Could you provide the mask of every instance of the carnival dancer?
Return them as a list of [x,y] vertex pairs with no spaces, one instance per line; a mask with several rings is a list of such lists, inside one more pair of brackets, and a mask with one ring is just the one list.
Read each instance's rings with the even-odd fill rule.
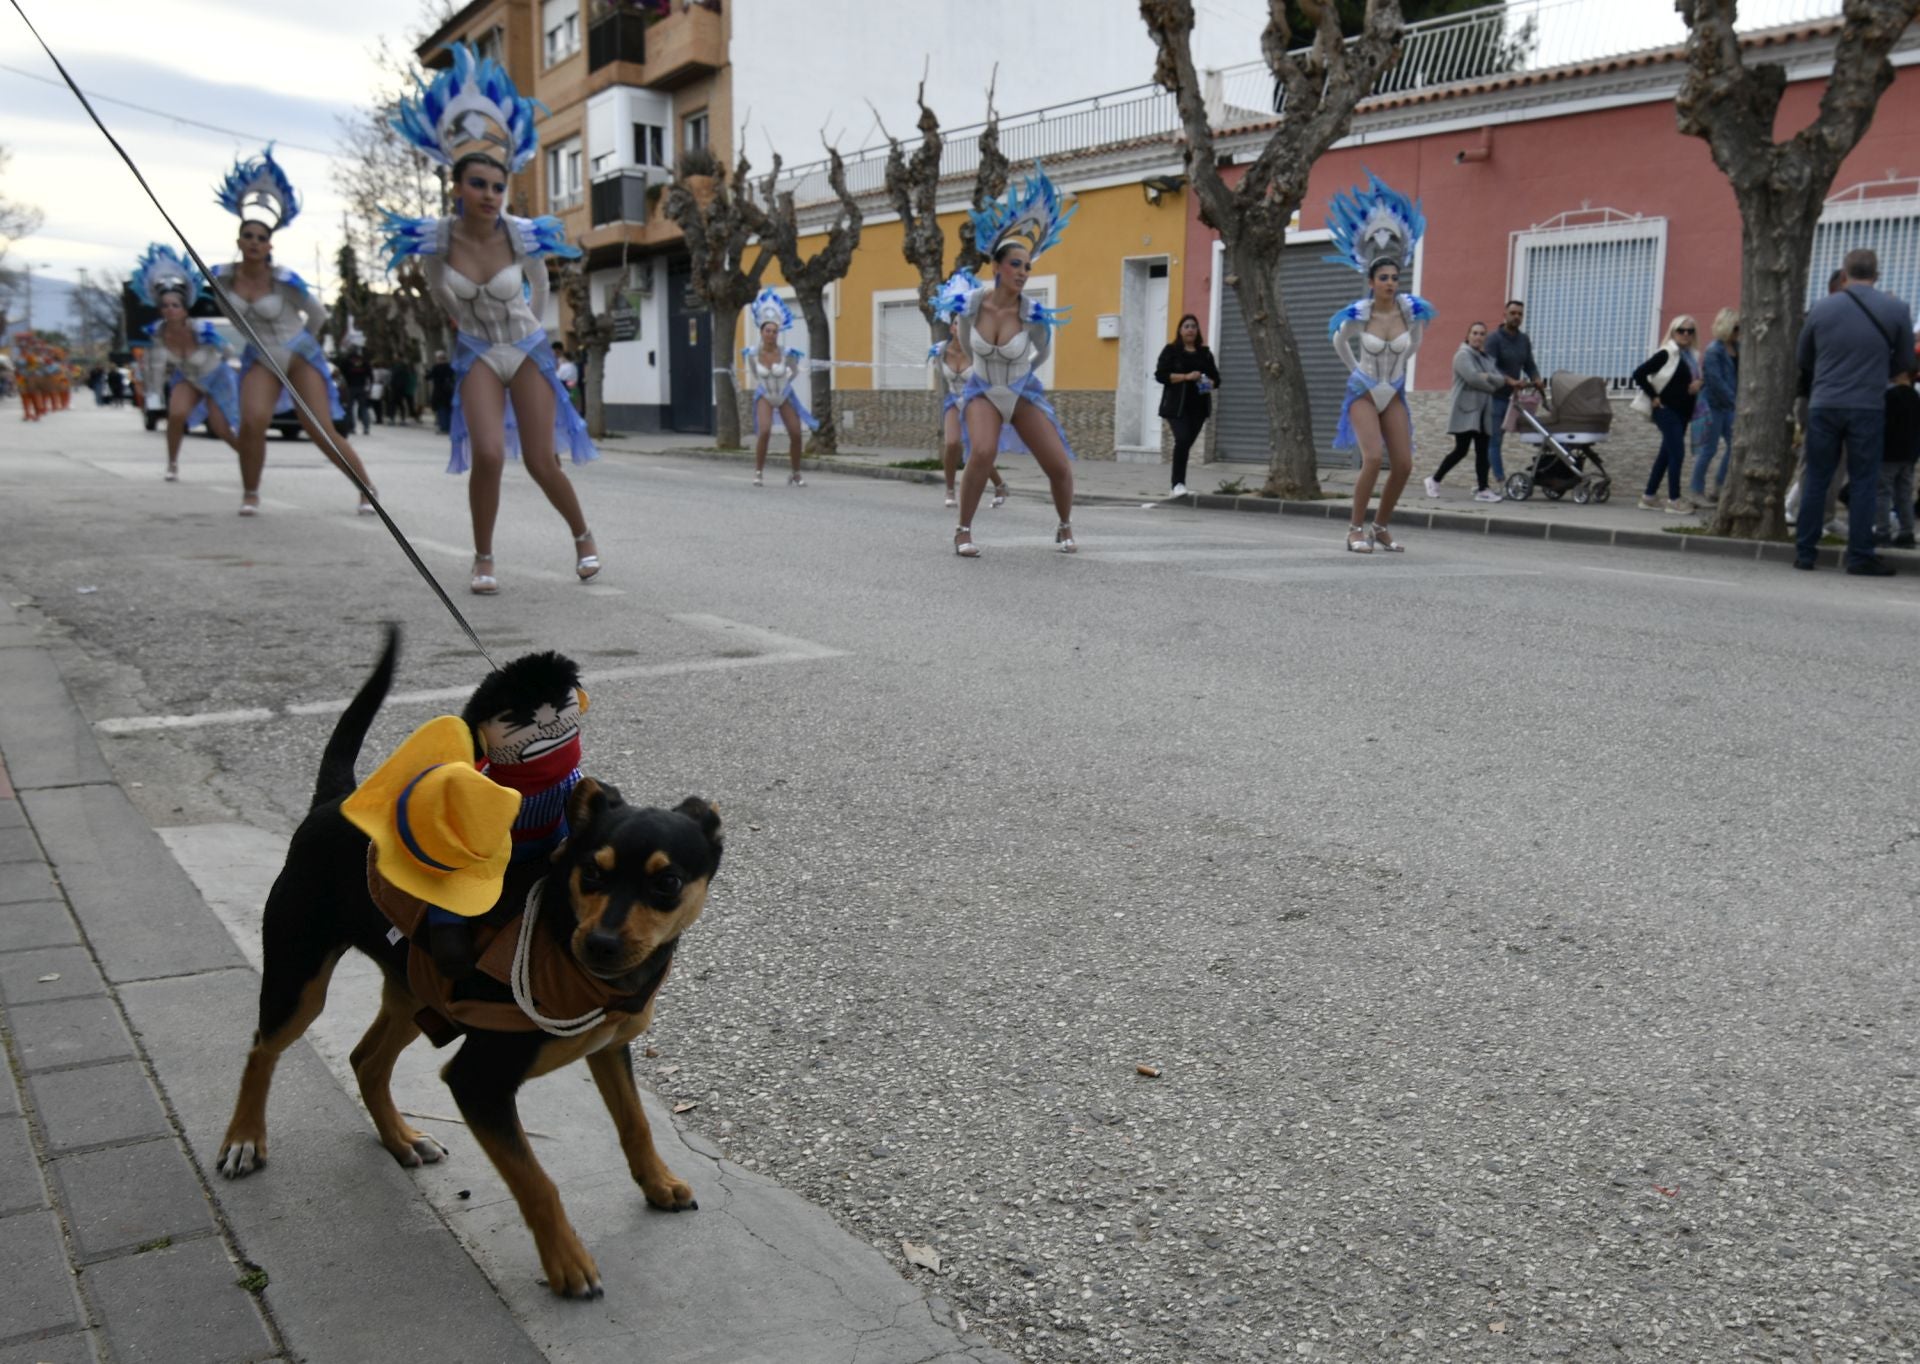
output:
[[[257,158],[239,161],[217,188],[216,201],[240,219],[238,263],[213,266],[214,280],[232,316],[248,324],[309,409],[332,420],[324,432],[300,412],[301,425],[318,448],[346,464],[368,488],[372,483],[355,449],[338,428],[344,415],[328,361],[317,339],[330,316],[296,272],[271,264],[273,234],[293,221],[300,207],[296,192],[267,147]],[[243,494],[240,515],[257,515],[268,425],[286,390],[262,360],[262,351],[249,339],[243,352],[240,385],[241,419],[238,448]],[[372,515],[372,504],[362,495],[357,510]]]
[[[1418,203],[1394,191],[1369,172],[1369,186],[1333,196],[1327,221],[1336,253],[1324,259],[1350,266],[1368,279],[1369,295],[1333,315],[1329,328],[1334,349],[1351,373],[1333,448],[1340,450],[1360,449],[1362,464],[1354,491],[1347,549],[1359,553],[1403,551],[1388,529],[1396,502],[1412,472],[1412,435],[1405,390],[1407,368],[1434,313],[1427,301],[1398,291],[1402,272],[1411,268],[1416,245],[1426,226]],[[1383,457],[1390,467],[1377,512],[1369,521],[1368,508]]]
[[[147,395],[167,395],[167,481],[177,480],[179,454],[185,430],[204,421],[221,440],[239,453],[239,386],[229,349],[209,320],[190,320],[189,313],[202,294],[196,270],[164,244],[152,244],[137,263],[131,284],[137,297],[162,315],[145,330],[150,341],[143,363],[142,381]],[[170,396],[166,394],[169,377],[177,378]]]
[[759,346],[742,351],[747,373],[754,382],[752,411],[756,438],[754,486],[761,486],[774,415],[778,414],[789,436],[791,470],[787,480],[788,486],[806,486],[801,471],[802,439],[800,433],[802,424],[810,431],[818,429],[818,422],[806,408],[793,385],[807,370],[802,351],[782,348],[780,336],[793,325],[793,314],[783,299],[769,287],[756,296],[751,311],[759,332]]
[[482,596],[498,592],[492,543],[505,458],[519,458],[573,535],[576,576],[583,582],[596,577],[602,565],[574,489],[556,453],[563,447],[576,465],[598,457],[583,420],[568,401],[542,321],[550,289],[545,257],[578,258],[583,252],[565,242],[561,222],[550,215],[531,220],[504,213],[508,179],[537,153],[536,102],[520,96],[502,65],[462,44],[453,45],[453,65],[401,104],[392,126],[432,162],[450,168],[456,210],[451,216],[417,219],[386,213],[388,269],[407,256],[419,256],[432,296],[456,325],[449,473],[472,469],[468,492],[475,551],[469,590]]
[[[964,423],[962,419],[962,397],[971,363],[967,352],[960,343],[957,331],[950,330],[947,340],[930,348],[928,360],[935,370],[942,389],[942,459],[945,484],[945,507],[957,507],[956,478],[965,457]],[[991,506],[998,508],[1007,502],[1009,491],[996,466],[989,472],[995,487]],[[957,273],[944,288],[975,290],[985,286],[973,275]]]
[[41,385],[39,356],[32,333],[21,332],[15,334],[15,377],[22,404],[22,422],[36,422],[41,414]]
[[71,392],[71,368],[66,349],[57,347],[50,350],[50,375],[54,410],[65,410],[69,407]]
[[961,397],[964,448],[969,456],[961,483],[959,521],[954,537],[955,553],[965,558],[981,553],[972,538],[971,521],[1001,452],[1029,451],[1048,478],[1058,518],[1054,544],[1063,554],[1077,551],[1070,518],[1073,493],[1072,453],[1037,373],[1050,351],[1053,328],[1065,322],[1065,309],[1049,309],[1023,295],[1034,260],[1058,241],[1076,206],[1066,205],[1037,162],[1032,176],[981,211],[970,211],[975,237],[992,263],[993,286],[968,289],[963,281],[951,279],[942,288],[935,308],[951,321],[972,363]]

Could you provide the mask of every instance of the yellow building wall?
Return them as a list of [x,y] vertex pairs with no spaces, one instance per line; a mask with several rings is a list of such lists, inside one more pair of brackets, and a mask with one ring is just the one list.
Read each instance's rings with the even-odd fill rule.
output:
[[[1070,322],[1055,332],[1053,388],[1060,390],[1113,390],[1116,386],[1120,340],[1097,336],[1097,316],[1121,312],[1122,263],[1127,257],[1168,256],[1172,281],[1180,280],[1187,210],[1184,191],[1164,194],[1157,206],[1148,203],[1139,184],[1131,183],[1078,193],[1078,207],[1060,242],[1035,262],[1034,275],[1055,277],[1054,306],[1071,307]],[[866,225],[847,276],[840,283],[835,332],[836,360],[872,362],[875,292],[917,288],[918,272],[901,255],[902,227],[898,220]],[[836,389],[872,389],[871,370],[836,369]],[[942,214],[949,261],[958,250],[961,213]],[[1168,339],[1177,321],[1180,295],[1174,289],[1169,296]],[[777,286],[781,283],[776,265],[768,267],[766,283]],[[802,239],[803,254],[818,247],[808,239]]]

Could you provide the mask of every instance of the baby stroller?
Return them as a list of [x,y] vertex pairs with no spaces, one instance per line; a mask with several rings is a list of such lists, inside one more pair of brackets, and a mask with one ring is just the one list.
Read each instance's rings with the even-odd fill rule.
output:
[[1595,447],[1608,437],[1613,417],[1605,380],[1557,370],[1549,378],[1547,400],[1535,414],[1516,402],[1512,409],[1518,416],[1520,441],[1535,448],[1531,470],[1510,474],[1504,488],[1509,499],[1528,500],[1537,486],[1549,499],[1558,500],[1570,491],[1575,504],[1610,501],[1611,480]]

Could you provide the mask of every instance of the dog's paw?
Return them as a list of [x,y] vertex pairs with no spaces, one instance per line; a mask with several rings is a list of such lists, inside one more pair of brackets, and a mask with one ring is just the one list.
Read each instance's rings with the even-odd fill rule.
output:
[[222,1176],[228,1179],[245,1177],[266,1164],[264,1147],[252,1141],[230,1141],[222,1148],[217,1167]]
[[601,1298],[604,1291],[596,1263],[569,1227],[563,1227],[560,1243],[551,1249],[541,1248],[542,1262],[549,1288],[560,1297],[585,1300]]
[[438,1163],[448,1158],[448,1152],[444,1146],[431,1136],[417,1132],[411,1132],[387,1148],[401,1166],[410,1169]]
[[652,1184],[642,1183],[642,1190],[649,1204],[662,1211],[677,1212],[697,1210],[698,1204],[689,1185],[667,1172],[663,1179]]

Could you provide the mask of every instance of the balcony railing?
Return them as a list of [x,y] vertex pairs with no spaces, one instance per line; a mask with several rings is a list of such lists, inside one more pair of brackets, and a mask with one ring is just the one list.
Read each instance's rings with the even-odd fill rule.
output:
[[[1500,75],[1539,71],[1685,43],[1685,24],[1664,0],[1634,6],[1634,23],[1621,23],[1621,0],[1511,0],[1406,26],[1399,61],[1376,82],[1374,98]],[[1014,164],[1175,133],[1181,126],[1172,94],[1148,84],[1001,119],[1000,139],[1003,152]],[[1206,73],[1209,112],[1216,133],[1271,118],[1278,106],[1276,83],[1264,59]],[[1743,32],[1839,18],[1844,0],[1743,0],[1737,27]],[[787,168],[780,181],[801,206],[832,200],[825,160]],[[858,197],[882,190],[887,149],[883,144],[845,157],[849,190]],[[942,175],[963,177],[977,168],[980,123],[947,131]]]
[[646,30],[650,22],[639,13],[627,10],[615,10],[591,22],[588,29],[588,70],[594,72],[614,62],[644,63],[646,57]]
[[615,223],[644,223],[647,217],[647,193],[650,181],[644,172],[627,170],[615,172],[594,182],[590,189],[591,226],[598,227]]

